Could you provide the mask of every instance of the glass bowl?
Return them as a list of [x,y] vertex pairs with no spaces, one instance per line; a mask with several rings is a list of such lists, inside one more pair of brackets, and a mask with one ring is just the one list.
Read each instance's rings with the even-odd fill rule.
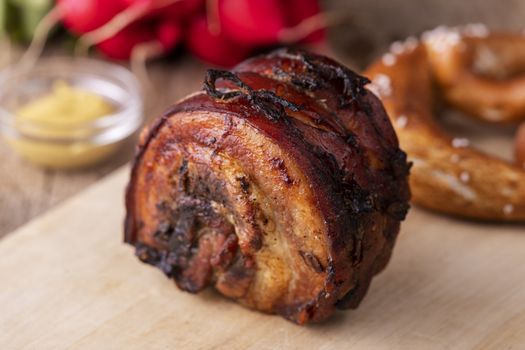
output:
[[[8,145],[22,157],[34,163],[50,168],[68,169],[86,167],[106,159],[119,150],[126,140],[136,132],[143,122],[143,105],[139,83],[133,74],[122,66],[99,60],[84,58],[54,57],[38,60],[31,69],[22,70],[13,65],[0,73],[0,131]],[[73,88],[81,89],[100,96],[113,107],[113,113],[91,120],[59,122],[53,120],[18,118],[16,112],[19,108],[36,99],[51,92],[53,85],[58,81],[64,81]]]

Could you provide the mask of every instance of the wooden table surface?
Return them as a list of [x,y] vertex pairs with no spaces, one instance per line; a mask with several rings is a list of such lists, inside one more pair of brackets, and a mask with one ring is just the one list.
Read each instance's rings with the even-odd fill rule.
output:
[[388,267],[373,280],[369,291],[358,309],[338,312],[327,322],[300,327],[279,317],[248,310],[209,289],[197,295],[182,292],[158,269],[142,263],[134,256],[132,247],[122,242],[122,194],[128,179],[128,167],[116,172],[0,241],[0,349],[127,349],[222,349],[226,350],[313,349],[320,350],[357,349],[388,350],[482,350],[525,349],[525,239],[523,226],[482,224],[455,220],[413,208],[402,225],[400,235]]
[[[343,62],[357,68],[361,68],[386,49],[390,42],[442,24],[450,25],[477,22],[487,23],[491,28],[519,30],[523,27],[523,15],[525,11],[525,0],[474,0],[450,2],[444,2],[440,0],[421,0],[416,2],[409,0],[326,0],[327,10],[337,8],[338,12],[348,12],[350,21],[331,30],[331,39]],[[132,144],[118,156],[103,164],[90,170],[66,173],[38,168],[21,160],[9,150],[0,139],[0,238],[7,233],[109,173],[129,160],[132,153]],[[186,56],[181,58],[171,58],[152,63],[148,67],[155,91],[148,91],[146,114],[150,119],[157,115],[173,102],[185,95],[200,88],[205,67],[197,61]],[[4,54],[0,59],[0,65],[8,59]],[[0,48],[1,52],[5,52],[4,48]]]

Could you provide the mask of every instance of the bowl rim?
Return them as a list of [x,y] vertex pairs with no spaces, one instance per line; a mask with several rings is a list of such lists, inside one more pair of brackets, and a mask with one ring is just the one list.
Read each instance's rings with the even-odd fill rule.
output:
[[[31,73],[47,70],[45,74],[52,76],[49,72],[63,72],[64,67],[68,67],[73,71],[77,71],[82,74],[95,76],[99,79],[117,86],[127,94],[125,99],[117,102],[120,108],[113,113],[107,114],[91,120],[66,123],[58,123],[47,120],[30,121],[26,120],[20,120],[17,115],[0,103],[0,131],[14,134],[20,137],[34,139],[40,141],[64,143],[69,142],[76,142],[89,139],[96,138],[97,134],[106,132],[112,128],[117,128],[127,124],[129,131],[118,139],[123,139],[136,131],[141,125],[144,119],[143,110],[143,95],[139,81],[131,71],[122,65],[94,58],[63,56],[53,56],[38,59],[32,67],[18,71],[19,67],[16,63],[8,66],[0,71],[0,98],[5,93],[1,91],[13,85],[8,83],[19,76],[19,80],[30,79]],[[58,130],[71,131],[72,136],[43,136],[24,134],[23,129],[32,128],[53,128]],[[75,132],[80,130],[90,130],[90,134],[80,138]],[[100,96],[107,97],[100,92]]]

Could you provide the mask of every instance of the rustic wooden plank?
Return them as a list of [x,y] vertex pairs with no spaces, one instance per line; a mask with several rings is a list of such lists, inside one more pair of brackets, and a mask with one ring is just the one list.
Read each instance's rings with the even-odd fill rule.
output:
[[165,349],[340,349],[344,348],[377,349],[521,349],[525,343],[525,236],[524,226],[477,224],[454,220],[415,209],[408,216],[388,268],[375,279],[367,296],[358,310],[338,313],[326,323],[305,327],[296,326],[276,316],[265,315],[245,309],[210,291],[195,296],[180,291],[156,269],[141,263],[133,256],[132,247],[122,244],[123,189],[128,177],[128,169],[123,169],[52,211],[0,241],[0,306],[0,349],[145,349]]

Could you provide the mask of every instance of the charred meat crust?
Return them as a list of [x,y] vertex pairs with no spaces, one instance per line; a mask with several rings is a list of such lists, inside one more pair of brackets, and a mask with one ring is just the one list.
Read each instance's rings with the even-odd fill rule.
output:
[[[387,263],[402,220],[408,209],[409,192],[407,181],[409,167],[380,101],[364,87],[369,81],[328,58],[296,51],[281,50],[271,54],[246,61],[230,72],[210,70],[205,79],[204,92],[188,98],[173,107],[153,124],[142,140],[137,152],[126,194],[125,242],[135,245],[138,257],[143,261],[157,266],[176,281],[180,288],[194,293],[209,285],[214,285],[221,293],[250,307],[279,314],[299,324],[327,318],[337,308],[356,307],[364,295],[374,274],[380,271]],[[305,185],[312,191],[314,198],[308,205],[314,210],[323,226],[321,243],[328,256],[318,256],[312,251],[297,249],[295,261],[305,268],[296,274],[305,277],[312,276],[312,286],[303,287],[305,295],[292,300],[284,294],[266,304],[252,299],[259,295],[251,287],[263,265],[258,264],[259,251],[268,238],[264,221],[269,222],[254,200],[248,206],[250,214],[241,220],[252,220],[250,245],[240,247],[235,225],[240,218],[226,218],[235,204],[222,189],[225,184],[199,190],[194,183],[179,191],[176,198],[165,206],[164,222],[157,222],[155,232],[145,232],[145,218],[141,216],[143,205],[136,198],[147,189],[141,179],[156,170],[148,170],[144,155],[176,119],[189,114],[201,113],[232,123],[234,128],[251,128],[282,150],[289,158],[271,157],[267,167],[276,173],[276,179],[291,192]],[[240,192],[247,200],[259,183],[244,175],[235,178]],[[208,173],[202,182],[214,185],[222,181],[205,169],[193,170],[193,177]],[[170,186],[181,186],[188,163],[184,160],[173,176],[178,180]],[[202,142],[203,147],[220,148],[221,142],[216,136]],[[306,181],[296,178],[293,172],[297,167]],[[158,244],[145,243],[154,234]],[[306,231],[304,238],[309,239],[315,233]]]

